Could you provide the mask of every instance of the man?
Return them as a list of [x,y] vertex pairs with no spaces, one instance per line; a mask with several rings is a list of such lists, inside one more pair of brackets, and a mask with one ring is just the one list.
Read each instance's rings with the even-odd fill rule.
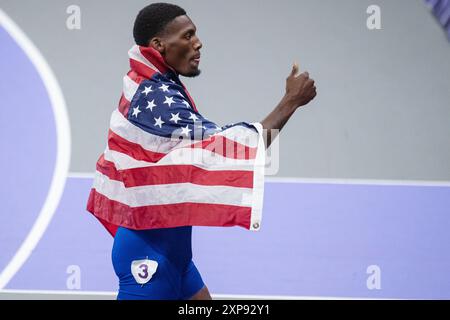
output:
[[[112,260],[119,282],[118,299],[212,299],[209,292],[192,260],[191,240],[192,226],[241,226],[251,230],[259,230],[261,219],[264,170],[258,160],[264,159],[264,151],[298,107],[305,105],[317,95],[314,82],[306,72],[298,76],[298,67],[295,63],[286,83],[286,93],[274,110],[260,123],[242,123],[225,126],[221,128],[201,115],[178,76],[195,77],[199,75],[200,51],[202,44],[196,33],[196,27],[183,9],[173,4],[155,3],[143,8],[136,18],[133,31],[136,44],[129,52],[131,70],[124,79],[124,91],[117,110],[113,112],[107,148],[97,163],[97,170],[87,209],[96,216],[114,237]],[[269,130],[264,146],[262,130]]]

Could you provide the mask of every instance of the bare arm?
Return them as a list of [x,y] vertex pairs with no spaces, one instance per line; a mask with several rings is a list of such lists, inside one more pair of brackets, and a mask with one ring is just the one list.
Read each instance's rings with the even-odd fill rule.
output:
[[267,136],[266,149],[270,146],[271,142],[275,139],[278,133],[284,126],[292,115],[298,108],[307,104],[316,96],[316,88],[314,84],[314,80],[310,78],[308,72],[305,72],[297,76],[298,70],[298,66],[295,62],[290,75],[286,78],[286,93],[274,110],[261,122],[263,129],[267,130]]

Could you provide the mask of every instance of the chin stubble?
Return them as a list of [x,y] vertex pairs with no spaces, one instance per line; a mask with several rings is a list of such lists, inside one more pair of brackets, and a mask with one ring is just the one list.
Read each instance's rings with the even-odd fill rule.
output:
[[186,75],[186,77],[194,78],[195,77],[199,76],[201,74],[201,70],[199,69],[196,70]]

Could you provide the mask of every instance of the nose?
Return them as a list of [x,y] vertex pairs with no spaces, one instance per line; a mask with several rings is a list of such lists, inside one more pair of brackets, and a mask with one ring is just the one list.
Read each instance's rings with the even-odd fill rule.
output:
[[194,47],[196,51],[200,50],[202,47],[202,43],[198,37],[198,41],[196,42]]

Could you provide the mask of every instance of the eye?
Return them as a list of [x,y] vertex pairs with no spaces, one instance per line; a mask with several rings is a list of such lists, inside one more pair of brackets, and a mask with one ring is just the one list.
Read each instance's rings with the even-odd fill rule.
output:
[[192,38],[193,34],[192,32],[188,32],[185,36],[186,39],[189,40]]

